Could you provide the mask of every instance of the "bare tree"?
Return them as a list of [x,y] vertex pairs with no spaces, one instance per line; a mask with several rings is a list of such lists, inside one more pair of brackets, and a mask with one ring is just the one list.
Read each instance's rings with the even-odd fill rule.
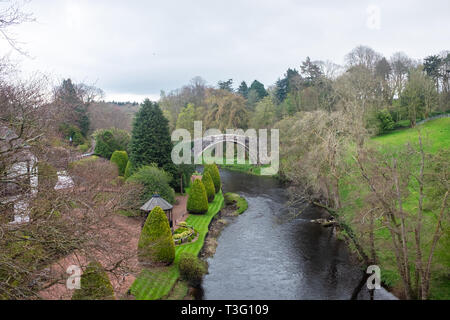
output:
[[21,43],[19,42],[11,31],[11,27],[16,26],[22,23],[34,21],[32,14],[24,12],[22,5],[15,1],[1,1],[0,6],[0,34],[8,43],[11,47],[23,55],[27,53],[20,47]]

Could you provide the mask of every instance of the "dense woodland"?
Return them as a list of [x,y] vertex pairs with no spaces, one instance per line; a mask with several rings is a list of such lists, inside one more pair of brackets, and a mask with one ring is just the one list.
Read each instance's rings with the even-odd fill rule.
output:
[[[2,200],[1,211],[10,213],[0,216],[0,298],[33,298],[51,280],[44,270],[49,263],[76,250],[87,252],[100,249],[96,230],[107,227],[107,216],[136,209],[149,194],[164,192],[173,200],[174,191],[182,192],[194,168],[173,165],[170,161],[170,132],[178,127],[193,130],[194,120],[202,120],[205,128],[276,128],[280,130],[281,169],[277,177],[289,186],[292,204],[307,203],[326,208],[337,222],[340,235],[365,265],[380,264],[385,275],[383,282],[404,299],[450,298],[450,219],[448,206],[450,153],[448,140],[437,141],[417,124],[420,120],[450,112],[450,51],[435,52],[417,61],[400,52],[386,57],[367,46],[358,46],[346,55],[344,65],[307,58],[297,66],[292,66],[273,84],[264,84],[257,80],[235,84],[229,79],[212,86],[198,76],[180,89],[162,93],[159,102],[145,101],[139,106],[134,103],[102,102],[102,89],[65,79],[56,87],[48,89],[47,78],[41,77],[20,81],[19,68],[5,58],[0,61],[0,124],[9,131],[1,136],[0,167],[2,197],[9,196],[6,186],[13,184],[25,194],[30,193],[30,186],[24,182],[24,175],[9,176],[7,171],[20,160],[14,156],[22,150],[31,150],[39,160],[39,192],[31,205],[33,222],[20,229],[2,227],[10,220],[11,204]],[[403,128],[418,128],[410,140],[394,147],[377,143],[376,137]],[[44,186],[54,184],[56,170],[69,170],[77,186],[73,192],[62,194]],[[128,151],[126,160],[72,164],[77,157],[91,148],[95,139],[95,153],[109,160],[115,151]],[[6,12],[8,16],[0,20],[0,30],[25,18]],[[104,188],[120,188],[120,192],[108,200],[107,205],[100,201]],[[119,261],[111,261],[110,272],[126,272]],[[79,208],[83,219],[76,219],[67,213]],[[448,132],[448,122],[442,122],[442,132]],[[165,190],[151,188],[161,183]]]

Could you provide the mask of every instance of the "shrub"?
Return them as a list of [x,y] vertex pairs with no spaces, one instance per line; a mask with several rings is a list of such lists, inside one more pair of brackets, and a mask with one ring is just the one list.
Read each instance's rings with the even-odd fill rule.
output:
[[180,254],[179,266],[180,274],[183,279],[189,282],[190,285],[194,286],[198,286],[201,282],[203,277],[207,272],[207,266],[205,262],[201,260],[195,255],[189,252],[184,252]]
[[127,151],[130,140],[130,135],[127,131],[114,128],[110,129],[100,129],[94,132],[93,136],[96,142],[95,150],[95,154],[99,155],[107,159],[110,159],[114,151]]
[[209,202],[213,201],[215,196],[215,187],[210,174],[211,173],[207,172],[202,176],[202,181],[205,187],[206,193],[207,193],[207,197]]
[[159,207],[155,207],[149,214],[142,230],[138,245],[138,254],[139,260],[143,262],[160,263],[170,264],[174,261],[175,255],[175,246],[169,224],[169,222],[164,211]]
[[125,172],[127,164],[128,164],[128,155],[126,151],[114,151],[110,159],[111,163],[115,163],[118,167],[120,177],[121,176],[123,176]]
[[83,273],[81,277],[81,288],[76,290],[73,294],[72,300],[111,300],[115,299],[114,295],[114,291],[109,279],[108,276],[99,262],[93,261],[95,262],[90,262],[86,269]]
[[386,132],[395,128],[395,122],[394,122],[390,113],[387,109],[384,109],[377,112],[376,118],[378,122],[378,133],[382,133]]
[[73,125],[62,123],[59,127],[60,132],[62,132],[65,138],[65,139],[69,140],[71,136],[72,140],[72,145],[76,146],[84,144],[86,140],[85,139],[80,129],[77,127]]
[[207,212],[208,208],[208,199],[205,188],[201,180],[197,179],[194,182],[190,191],[187,202],[187,210],[191,213],[202,214]]
[[144,191],[142,194],[142,200],[145,201],[149,200],[156,192],[167,201],[172,204],[175,202],[175,194],[174,190],[170,187],[169,183],[171,179],[171,176],[163,170],[158,168],[155,166],[144,166],[137,170],[126,182],[136,182],[142,184],[144,187]]
[[53,189],[58,181],[57,170],[50,164],[46,162],[39,162],[38,165],[38,189],[41,190],[53,190]]
[[219,191],[221,187],[221,181],[220,174],[218,168],[216,164],[206,164],[204,168],[204,173],[209,172],[211,176],[212,180],[214,184],[215,189],[215,193],[219,192]]
[[124,174],[124,178],[127,179],[132,175],[132,166],[130,161],[128,161],[126,166]]

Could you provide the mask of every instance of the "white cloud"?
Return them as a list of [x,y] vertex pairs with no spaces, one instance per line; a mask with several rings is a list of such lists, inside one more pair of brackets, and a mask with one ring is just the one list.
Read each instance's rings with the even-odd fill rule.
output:
[[[342,64],[345,54],[359,44],[368,45],[387,56],[396,51],[403,51],[417,59],[446,49],[450,20],[447,15],[450,10],[450,1],[425,2],[418,0],[404,1],[373,0],[369,1],[353,0],[344,2],[332,1],[292,0],[270,1],[245,0],[233,1],[213,1],[209,0],[185,1],[168,0],[164,1],[68,0],[54,1],[32,0],[27,9],[33,13],[38,22],[19,26],[13,30],[34,59],[22,59],[25,70],[38,70],[53,74],[56,78],[71,77],[78,81],[94,83],[106,92],[112,92],[116,97],[151,96],[159,96],[160,90],[169,91],[187,83],[192,77],[200,75],[213,85],[219,80],[233,78],[236,85],[243,80],[250,82],[257,79],[270,86],[290,67],[298,67],[308,55],[314,60],[331,60]],[[375,32],[367,27],[367,9],[370,4],[382,9],[381,29]],[[0,50],[8,47],[1,43]]]

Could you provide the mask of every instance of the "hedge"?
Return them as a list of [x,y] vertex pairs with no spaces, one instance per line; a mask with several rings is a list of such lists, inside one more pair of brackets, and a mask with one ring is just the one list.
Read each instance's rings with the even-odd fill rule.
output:
[[158,263],[171,264],[175,258],[175,246],[168,220],[164,211],[159,207],[155,207],[149,214],[142,230],[138,245],[138,257],[141,262]]
[[205,187],[205,189],[207,194],[208,202],[212,202],[214,200],[215,194],[215,187],[213,181],[209,172],[206,172],[202,177],[202,181]]
[[125,172],[128,161],[128,155],[126,151],[114,151],[111,157],[110,162],[116,164],[118,168],[119,172],[119,176],[123,176]]
[[196,179],[193,183],[191,190],[190,190],[187,202],[187,209],[190,213],[199,214],[205,214],[208,210],[208,199],[206,191],[204,186],[201,180]]
[[81,277],[81,288],[76,290],[75,291],[72,296],[72,300],[115,300],[114,291],[109,279],[101,264],[98,262],[94,261],[90,262],[86,269],[83,273]]
[[209,172],[213,181],[215,189],[215,193],[219,192],[219,191],[221,188],[221,180],[219,171],[217,166],[214,162],[213,164],[206,164],[204,167],[204,173]]

